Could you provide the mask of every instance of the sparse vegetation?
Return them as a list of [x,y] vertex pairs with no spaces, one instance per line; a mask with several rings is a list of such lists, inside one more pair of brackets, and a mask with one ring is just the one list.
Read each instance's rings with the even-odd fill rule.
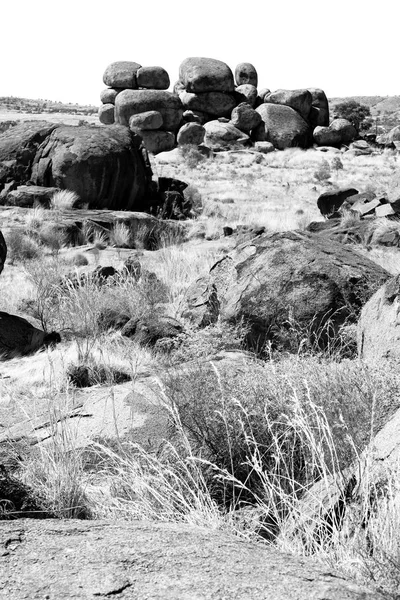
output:
[[[345,469],[355,465],[387,413],[394,409],[400,383],[397,370],[385,365],[366,367],[356,357],[354,328],[343,326],[323,351],[309,328],[290,322],[285,334],[293,340],[294,353],[271,350],[263,362],[242,351],[246,329],[221,320],[200,330],[183,314],[190,286],[238,242],[238,237],[222,238],[224,225],[245,233],[264,226],[268,232],[306,227],[311,220],[322,220],[315,206],[322,186],[334,176],[335,184],[359,186],[361,191],[387,189],[394,174],[386,156],[338,156],[296,149],[264,155],[255,165],[243,153],[219,156],[211,162],[190,152],[173,175],[190,183],[184,194],[192,202],[194,219],[171,232],[143,226],[133,233],[123,222],[108,230],[90,222],[82,225],[82,248],[69,249],[63,233],[47,218],[76,202],[65,194],[54,201],[54,210],[31,209],[7,236],[10,263],[0,277],[0,289],[6,308],[38,318],[45,332],[60,331],[62,345],[33,357],[31,370],[27,358],[5,365],[0,384],[0,396],[36,427],[36,406],[47,402],[46,443],[39,443],[17,465],[16,476],[37,491],[46,509],[61,518],[139,518],[190,523],[230,530],[248,536],[261,536],[279,549],[313,557],[385,592],[388,598],[398,598],[398,528],[400,524],[396,493],[396,474],[387,474],[385,500],[371,505],[373,487],[366,485],[356,506],[354,498],[348,499],[348,510],[354,510],[354,534],[349,538],[339,519],[327,526],[321,504],[311,518],[305,502],[311,493],[318,504],[314,484],[318,483],[326,491],[342,486]],[[120,388],[139,397],[151,380],[151,392],[168,423],[164,442],[150,452],[119,432],[115,413],[113,436],[77,442],[77,419],[68,418],[85,394],[105,392],[102,409],[114,402]],[[183,332],[168,346],[169,352],[143,346],[120,333],[130,319],[173,317],[182,321]],[[398,222],[384,219],[371,223],[369,242],[384,232],[398,231]],[[115,266],[116,274],[104,279],[94,277],[95,266]],[[360,217],[350,212],[341,217],[344,228],[358,223]],[[136,272],[122,266],[128,255],[139,263]],[[242,510],[257,516],[244,524]],[[188,171],[188,159],[197,163]]]

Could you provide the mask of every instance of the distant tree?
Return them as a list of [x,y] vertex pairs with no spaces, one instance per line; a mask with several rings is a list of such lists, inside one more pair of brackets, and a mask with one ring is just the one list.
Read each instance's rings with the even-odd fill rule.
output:
[[351,122],[358,132],[369,130],[372,124],[370,108],[353,100],[349,100],[336,105],[335,110],[335,118],[344,118]]

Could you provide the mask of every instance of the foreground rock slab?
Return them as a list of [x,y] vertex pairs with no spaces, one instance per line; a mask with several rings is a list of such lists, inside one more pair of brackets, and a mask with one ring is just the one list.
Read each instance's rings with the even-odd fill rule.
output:
[[82,521],[40,521],[27,519],[16,522],[0,523],[0,598],[19,600],[35,598],[81,600],[114,596],[125,599],[199,599],[209,600],[243,599],[294,600],[372,600],[378,596],[318,566],[311,561],[279,553],[272,549],[241,540],[219,531],[213,531],[180,524],[136,522]]

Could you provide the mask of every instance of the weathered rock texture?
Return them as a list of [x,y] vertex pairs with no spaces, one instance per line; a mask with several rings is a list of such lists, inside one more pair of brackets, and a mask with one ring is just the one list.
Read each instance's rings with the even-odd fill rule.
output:
[[110,64],[106,69],[103,76],[104,84],[112,88],[120,88],[124,89],[127,88],[134,89],[138,88],[136,76],[137,72],[141,67],[141,65],[135,62],[129,61],[118,61]]
[[235,77],[236,85],[239,86],[243,85],[248,84],[252,85],[257,88],[258,84],[258,77],[256,69],[251,63],[239,63],[235,69]]
[[400,276],[396,276],[385,283],[370,299],[362,309],[360,319],[358,325],[358,348],[360,357],[364,360],[373,364],[383,359],[389,359],[400,360],[400,321],[399,317],[400,311]]
[[310,146],[311,132],[309,125],[296,110],[288,106],[284,105],[269,103],[264,103],[256,109],[261,116],[263,122],[255,129],[254,136],[255,141],[269,141],[273,143],[276,148],[282,150],[289,147],[297,147],[306,148]]
[[262,351],[266,340],[280,348],[290,349],[293,342],[290,331],[290,320],[300,327],[306,327],[321,345],[326,342],[328,320],[331,335],[348,319],[355,321],[361,308],[379,286],[391,276],[386,271],[368,259],[363,257],[351,248],[321,237],[295,231],[282,233],[262,235],[239,247],[235,253],[224,258],[212,267],[208,281],[199,283],[198,295],[192,292],[186,315],[191,316],[198,322],[208,312],[230,322],[244,321],[249,329],[247,340],[250,347]]
[[179,79],[182,83],[186,91],[195,93],[214,92],[234,92],[234,81],[232,72],[226,63],[212,58],[195,57],[191,57],[184,60],[181,64],[179,70]]
[[79,600],[117,596],[125,599],[148,598],[155,600],[194,598],[201,600],[222,600],[223,598],[285,600],[289,597],[298,600],[374,600],[379,596],[317,565],[311,560],[282,554],[270,548],[241,540],[220,531],[211,531],[182,524],[135,522],[30,520],[21,520],[17,522],[0,524],[0,542],[2,549],[0,564],[1,589],[8,600],[21,600],[39,597]]
[[38,150],[40,146],[57,127],[57,124],[48,123],[43,121],[37,121],[28,123],[21,123],[5,131],[0,137],[0,187],[7,182],[14,181],[19,184],[25,184],[31,177],[32,166]]
[[117,126],[102,128],[61,126],[54,129],[38,149],[32,167],[31,179],[35,184],[47,187],[55,187],[75,191],[82,201],[89,203],[90,207],[115,209],[142,210],[145,205],[145,198],[148,187],[150,174],[143,157],[140,138],[126,128]]
[[313,132],[314,141],[319,146],[328,146],[339,147],[343,144],[348,144],[356,138],[357,132],[353,125],[345,119],[336,119],[328,126],[317,126]]
[[[139,136],[120,126],[98,127],[83,126],[77,127],[37,122],[18,125],[5,133],[0,136],[0,191],[9,182],[16,184],[31,184],[47,188],[51,187],[70,190],[76,192],[82,201],[94,207],[102,208],[142,210],[146,208],[146,198],[152,174],[146,151]],[[5,172],[1,168],[2,164],[6,166]]]

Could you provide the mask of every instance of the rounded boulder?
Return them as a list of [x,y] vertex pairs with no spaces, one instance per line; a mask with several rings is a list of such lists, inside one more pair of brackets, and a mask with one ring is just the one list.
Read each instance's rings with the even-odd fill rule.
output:
[[163,124],[163,117],[159,111],[148,111],[131,116],[129,120],[129,126],[132,131],[151,130],[156,130],[161,128]]
[[141,65],[135,62],[127,61],[118,61],[110,64],[106,69],[103,76],[103,80],[104,84],[112,88],[135,89],[137,88],[137,83],[136,76],[137,72],[141,67]]
[[297,147],[306,148],[310,146],[311,140],[311,131],[307,122],[292,108],[288,106],[274,104],[264,103],[255,110],[261,115],[262,122],[254,131],[254,141],[269,141],[273,143],[274,147],[281,150],[291,147]]
[[216,117],[226,117],[230,116],[231,112],[236,105],[236,101],[233,96],[233,95],[220,92],[194,93],[181,92],[179,97],[183,105],[186,109],[207,113]]
[[123,90],[119,89],[112,88],[108,88],[104,90],[103,90],[100,95],[100,99],[103,104],[115,104],[115,99],[118,93]]
[[252,108],[256,107],[258,94],[257,89],[254,85],[248,84],[244,84],[237,87],[235,91],[235,95],[239,102],[247,102]]
[[108,103],[110,104],[104,104],[99,107],[99,111],[98,113],[99,119],[102,124],[109,125],[114,124],[115,118],[115,109],[114,104]]
[[95,208],[123,210],[142,210],[146,207],[145,200],[151,175],[140,137],[131,132],[128,128],[114,125],[106,127],[75,126],[57,126],[37,150],[32,169],[31,179],[33,183],[40,186],[66,189],[76,192],[83,202],[88,203],[90,207]]
[[206,132],[205,139],[205,144],[209,147],[214,149],[219,148],[228,148],[231,146],[242,145],[248,141],[249,137],[229,122],[223,123],[217,120],[207,122],[204,126]]
[[162,129],[165,131],[176,131],[179,127],[181,123],[183,114],[183,108],[179,97],[167,91],[161,90],[127,90],[121,92],[116,98],[115,104],[116,110],[116,122],[122,125],[129,126],[129,120],[134,115],[149,111],[158,111],[162,116],[163,120]]
[[166,152],[172,150],[175,146],[176,141],[175,136],[172,132],[159,130],[141,130],[140,135],[147,150],[149,152],[153,154],[157,154],[161,152]]
[[164,68],[157,66],[149,66],[147,67],[142,67],[138,70],[136,74],[137,84],[139,88],[153,89],[160,90],[167,90],[170,85],[170,80],[169,76],[167,72]]
[[232,71],[226,63],[216,59],[201,57],[191,57],[184,60],[181,64],[179,70],[179,79],[183,84],[186,91],[195,93],[210,92],[234,92],[234,80]]
[[237,86],[249,84],[257,88],[258,82],[258,75],[255,67],[250,63],[243,62],[238,64],[235,69],[235,79]]
[[181,127],[177,135],[177,142],[179,146],[190,144],[193,145],[198,145],[203,143],[206,131],[204,127],[198,123],[193,122],[191,123],[187,123]]
[[307,89],[299,89],[297,90],[278,90],[265,95],[264,100],[265,103],[270,103],[287,106],[295,110],[306,120],[308,119],[312,104],[312,95]]
[[244,132],[248,133],[255,128],[260,124],[262,120],[261,115],[248,104],[246,103],[242,103],[233,109],[231,116],[231,122],[235,127]]

